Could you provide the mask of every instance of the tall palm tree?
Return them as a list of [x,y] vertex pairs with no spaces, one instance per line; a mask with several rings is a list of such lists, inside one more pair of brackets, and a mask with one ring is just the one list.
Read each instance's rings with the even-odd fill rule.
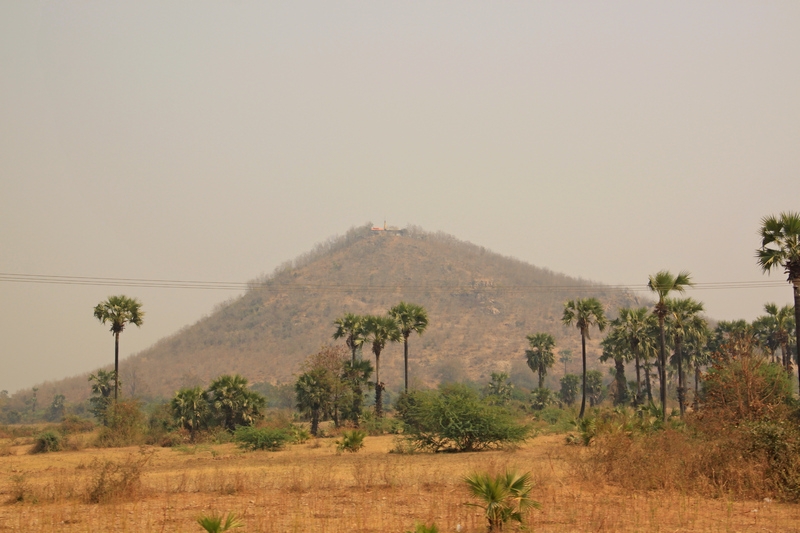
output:
[[375,409],[376,417],[382,417],[382,392],[385,386],[379,379],[380,355],[385,346],[389,342],[399,342],[401,337],[401,333],[395,320],[388,316],[370,316],[365,317],[364,324],[364,330],[366,334],[366,342],[370,342],[375,359]]
[[352,313],[348,313],[343,316],[334,320],[334,325],[337,327],[332,337],[337,340],[344,337],[346,344],[352,353],[352,357],[351,361],[354,363],[356,359],[356,351],[364,344],[364,336],[363,325],[364,317]]
[[586,374],[587,370],[586,357],[586,339],[589,338],[589,331],[592,326],[597,326],[600,331],[604,330],[607,324],[607,320],[602,306],[596,298],[587,298],[583,299],[570,300],[566,302],[562,319],[562,323],[567,326],[575,324],[580,331],[582,342],[583,382],[582,387],[582,400],[579,418],[583,417],[585,411],[586,395]]
[[555,343],[553,336],[547,333],[537,333],[526,336],[530,347],[525,352],[527,363],[531,370],[538,373],[538,388],[542,389],[547,370],[555,364],[555,357],[553,350]]
[[345,362],[341,378],[350,386],[352,393],[352,402],[349,415],[356,427],[359,427],[363,409],[362,409],[364,398],[364,387],[368,386],[369,379],[373,371],[373,368],[369,361],[360,359],[356,361]]
[[665,301],[671,292],[684,292],[687,286],[693,286],[689,272],[681,271],[677,276],[673,276],[669,271],[663,270],[649,277],[648,288],[657,294],[659,300],[655,307],[654,312],[658,318],[660,338],[659,351],[659,376],[661,388],[662,420],[666,422],[667,385],[666,372],[665,331],[665,319],[668,313],[668,309]]
[[116,403],[118,398],[119,380],[119,336],[127,324],[133,324],[138,327],[142,326],[144,313],[141,308],[142,304],[139,300],[122,295],[111,296],[105,301],[99,303],[94,309],[94,317],[98,319],[102,324],[110,323],[110,330],[115,338],[115,373],[114,399]]
[[[793,285],[794,307],[796,328],[795,337],[795,345],[800,355],[800,212],[782,212],[779,217],[771,216],[763,218],[760,233],[762,240],[761,246],[756,252],[757,260],[763,271],[768,273],[774,268],[783,267],[789,282]],[[800,382],[800,370],[797,378]]]
[[647,345],[650,341],[651,337],[648,333],[650,326],[651,316],[645,307],[637,308],[624,308],[620,309],[618,318],[612,322],[612,326],[619,331],[619,335],[626,341],[630,349],[630,354],[635,362],[636,378],[636,394],[634,402],[638,404],[641,400],[642,391],[641,386],[641,360],[643,355],[646,351]]
[[672,339],[675,352],[675,363],[677,367],[678,379],[678,398],[681,417],[685,416],[686,404],[686,382],[683,365],[685,358],[683,347],[690,339],[704,340],[704,336],[707,329],[707,322],[700,314],[704,309],[703,304],[691,298],[683,299],[666,299],[665,302],[669,311],[666,322]]
[[789,333],[793,327],[793,319],[794,309],[789,305],[778,308],[776,304],[772,303],[767,303],[764,307],[766,313],[772,319],[774,340],[780,346],[782,353],[782,362],[790,376],[792,372],[791,365],[791,352],[789,346]]
[[404,344],[404,379],[405,391],[408,392],[408,338],[413,331],[420,335],[425,331],[428,325],[428,318],[426,310],[421,306],[400,301],[401,302],[389,310],[389,316],[396,321],[402,335]]

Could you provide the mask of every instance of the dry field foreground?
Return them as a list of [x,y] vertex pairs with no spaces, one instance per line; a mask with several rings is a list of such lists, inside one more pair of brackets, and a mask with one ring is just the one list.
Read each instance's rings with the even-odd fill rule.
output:
[[[497,470],[510,467],[531,471],[536,484],[532,495],[543,507],[528,516],[529,530],[542,532],[607,531],[800,532],[800,506],[767,502],[730,501],[669,493],[625,493],[578,474],[580,448],[563,445],[563,436],[538,437],[517,451],[464,454],[389,455],[393,437],[367,437],[365,450],[353,455],[336,455],[332,438],[293,446],[284,451],[243,453],[230,444],[178,450],[162,448],[91,449],[36,455],[26,455],[27,447],[10,447],[12,455],[0,457],[0,531],[43,532],[203,532],[195,521],[202,513],[234,511],[245,519],[244,532],[406,532],[418,521],[436,523],[442,532],[456,531],[458,525],[466,533],[486,531],[480,509],[463,504],[472,501],[459,478],[473,470]],[[95,481],[99,463],[142,459],[148,456],[139,491],[129,500],[95,504],[86,503],[86,493]]]

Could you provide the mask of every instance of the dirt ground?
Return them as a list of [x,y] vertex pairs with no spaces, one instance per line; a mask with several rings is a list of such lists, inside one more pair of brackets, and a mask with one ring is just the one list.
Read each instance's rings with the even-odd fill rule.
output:
[[205,514],[234,512],[244,520],[243,532],[403,532],[413,530],[416,522],[436,523],[440,531],[483,532],[486,528],[481,509],[464,504],[472,501],[461,478],[473,471],[498,471],[508,468],[531,472],[535,485],[532,495],[542,506],[526,515],[527,530],[543,532],[627,532],[650,531],[677,532],[800,532],[800,505],[761,501],[737,501],[663,492],[631,493],[591,480],[576,467],[583,449],[565,444],[563,435],[536,437],[518,450],[461,454],[393,454],[393,436],[367,437],[364,449],[355,454],[336,454],[334,439],[318,439],[277,452],[242,452],[231,444],[173,448],[92,449],[29,455],[30,444],[5,443],[5,455],[0,457],[0,531],[46,532],[203,532],[195,520]]

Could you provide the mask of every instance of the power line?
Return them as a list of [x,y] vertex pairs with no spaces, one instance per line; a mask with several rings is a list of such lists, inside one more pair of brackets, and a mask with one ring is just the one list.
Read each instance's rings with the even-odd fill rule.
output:
[[[603,291],[651,292],[645,284],[625,284],[609,285],[588,283],[563,285],[544,285],[532,284],[504,285],[488,283],[459,283],[407,284],[403,283],[376,285],[352,284],[323,284],[283,283],[273,280],[262,282],[218,282],[212,281],[97,277],[0,273],[0,282],[67,285],[133,287],[175,289],[242,291],[247,290],[257,290],[280,293],[303,292],[345,293],[352,292],[460,292],[527,293]],[[691,289],[696,290],[727,290],[760,289],[785,286],[786,282],[778,280],[764,280],[762,281],[739,281],[705,282],[696,283]]]

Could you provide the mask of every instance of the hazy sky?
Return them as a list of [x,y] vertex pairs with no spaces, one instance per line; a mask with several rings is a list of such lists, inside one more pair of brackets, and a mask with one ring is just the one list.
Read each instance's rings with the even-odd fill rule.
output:
[[[11,1],[0,2],[0,273],[243,282],[266,273],[331,236],[368,221],[440,231],[555,271],[612,284],[642,284],[658,269],[689,270],[698,282],[783,281],[781,271],[764,277],[753,260],[762,216],[800,208],[800,5],[797,1],[613,2],[254,2],[127,2]],[[14,391],[113,362],[113,336],[91,316],[93,306],[111,294],[124,293],[144,301],[145,324],[122,333],[121,352],[124,357],[197,320],[237,291],[138,288],[0,282],[0,389]],[[771,288],[696,290],[689,294],[705,302],[710,317],[755,319],[765,302],[791,303],[790,285]]]

